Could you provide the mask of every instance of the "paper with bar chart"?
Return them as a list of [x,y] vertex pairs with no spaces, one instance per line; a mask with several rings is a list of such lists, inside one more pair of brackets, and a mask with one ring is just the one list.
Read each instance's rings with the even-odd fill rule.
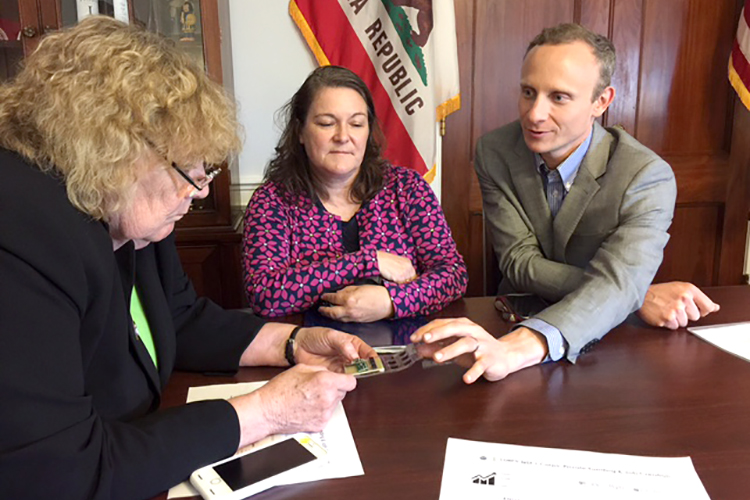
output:
[[499,499],[530,500],[560,498],[626,500],[677,498],[684,500],[710,500],[689,457],[668,458],[636,456],[491,443],[448,438],[440,495],[440,500],[495,500]]

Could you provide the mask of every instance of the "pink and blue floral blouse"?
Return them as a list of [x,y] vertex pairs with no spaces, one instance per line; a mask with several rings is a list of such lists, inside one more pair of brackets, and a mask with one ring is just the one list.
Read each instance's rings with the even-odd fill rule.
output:
[[405,284],[383,281],[393,301],[396,318],[427,314],[437,310],[465,294],[468,278],[465,264],[456,247],[436,196],[426,181],[415,171],[400,167],[387,166],[384,171],[385,185],[375,197],[364,203],[355,216],[359,227],[360,250],[348,254],[344,247],[340,218],[326,211],[322,204],[313,202],[307,194],[290,195],[282,187],[270,182],[263,185],[255,192],[246,209],[243,250],[244,284],[249,303],[254,313],[267,317],[277,317],[304,311],[316,305],[323,293],[380,276],[376,252],[380,250],[408,257],[417,271],[418,278]]

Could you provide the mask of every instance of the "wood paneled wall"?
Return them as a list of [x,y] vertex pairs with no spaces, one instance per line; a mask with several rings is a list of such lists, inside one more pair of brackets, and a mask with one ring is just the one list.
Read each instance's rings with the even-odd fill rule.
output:
[[443,148],[444,182],[443,203],[446,216],[470,271],[469,295],[494,294],[498,273],[489,243],[485,241],[480,192],[472,164],[475,141],[485,133],[517,118],[518,79],[526,45],[544,27],[573,20],[608,36],[616,45],[618,60],[613,82],[617,92],[616,100],[602,119],[604,126],[620,125],[672,164],[678,183],[678,200],[670,240],[656,281],[679,279],[705,285],[741,283],[748,212],[748,169],[750,162],[750,113],[739,105],[727,80],[727,66],[742,0],[455,0],[462,97],[462,109],[448,118]]

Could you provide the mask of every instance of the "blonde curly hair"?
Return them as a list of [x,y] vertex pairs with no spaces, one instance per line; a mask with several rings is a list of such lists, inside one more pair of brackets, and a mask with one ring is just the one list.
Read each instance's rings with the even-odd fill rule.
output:
[[25,63],[22,70],[13,81],[0,87],[0,146],[15,151],[45,171],[56,172],[63,177],[71,204],[95,218],[106,220],[127,203],[138,173],[136,161],[155,154],[179,165],[192,165],[202,161],[210,164],[221,163],[231,154],[239,151],[241,144],[235,106],[220,86],[209,80],[203,70],[165,38],[104,16],[93,16],[73,27],[47,36]]

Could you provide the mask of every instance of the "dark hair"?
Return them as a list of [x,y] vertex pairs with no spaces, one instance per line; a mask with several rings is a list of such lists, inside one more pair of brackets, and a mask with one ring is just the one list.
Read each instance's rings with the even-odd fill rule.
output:
[[615,47],[609,39],[588,29],[577,23],[566,23],[545,29],[531,41],[526,51],[526,55],[535,47],[543,45],[558,45],[581,41],[589,45],[600,66],[600,77],[592,97],[594,101],[611,83],[611,79],[615,68],[616,58]]
[[371,94],[364,82],[351,70],[337,66],[324,66],[313,71],[286,105],[278,111],[286,121],[283,132],[275,149],[275,155],[269,163],[265,171],[265,182],[271,181],[284,187],[289,194],[298,195],[305,192],[314,200],[316,196],[327,200],[327,194],[318,180],[312,175],[308,158],[300,137],[309,111],[316,96],[323,88],[348,88],[357,92],[365,101],[368,111],[369,134],[361,167],[350,189],[350,196],[353,201],[361,203],[371,199],[384,186],[383,169],[386,162],[381,156],[384,138],[377,119]]

